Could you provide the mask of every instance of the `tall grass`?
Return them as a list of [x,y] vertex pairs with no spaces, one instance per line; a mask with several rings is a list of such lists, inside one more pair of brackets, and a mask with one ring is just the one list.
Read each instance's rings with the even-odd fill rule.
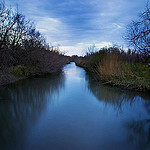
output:
[[99,63],[98,70],[100,74],[101,78],[108,79],[113,75],[116,75],[120,73],[121,69],[120,60],[119,62],[118,56],[117,56],[113,54],[109,54],[106,56],[105,57],[101,63]]
[[119,85],[132,88],[137,88],[135,89],[141,90],[150,89],[150,68],[147,67],[143,64],[131,63],[121,60],[122,59],[118,57],[120,56],[112,53],[110,53],[103,58],[102,62],[100,62],[98,67],[99,77],[100,79],[105,81],[114,85]]
[[110,79],[115,76],[119,76],[123,77],[127,75],[130,76],[128,75],[132,76],[133,74],[130,68],[128,63],[124,61],[122,61],[120,57],[117,55],[112,53],[108,53],[110,54],[107,54],[99,64],[98,69],[99,72],[102,79],[106,79],[104,80]]
[[[126,52],[115,47],[110,47],[112,48],[105,48],[101,50],[98,52],[91,54],[90,56],[83,67],[94,74],[94,77],[99,80],[101,80],[108,84],[126,87],[129,88],[135,88],[139,90],[150,90],[150,67],[146,66],[148,65],[142,62],[142,56],[139,54],[132,52]],[[82,67],[82,62],[80,58],[80,63]]]

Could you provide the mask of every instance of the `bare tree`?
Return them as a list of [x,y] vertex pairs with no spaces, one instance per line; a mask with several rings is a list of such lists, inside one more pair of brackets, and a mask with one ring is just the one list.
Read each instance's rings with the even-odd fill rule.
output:
[[143,57],[145,62],[147,62],[149,60],[150,56],[150,9],[148,5],[148,3],[145,10],[145,11],[139,15],[139,20],[137,21],[132,21],[127,28],[127,34],[125,38],[126,38],[129,43],[130,46],[133,46],[136,51],[136,52],[140,53]]
[[14,12],[10,9],[5,8],[5,6],[3,5],[1,5],[0,10],[1,17],[0,18],[0,50],[4,45],[6,46],[9,41],[8,42],[9,38],[9,35],[12,34],[12,31],[14,27],[17,22],[18,16],[14,14]]
[[[40,68],[44,70],[48,70],[54,68],[56,65],[58,67],[63,65],[64,61],[63,56],[60,52],[58,47],[50,47],[46,42],[46,40],[44,36],[38,31],[36,29],[34,22],[26,18],[25,16],[18,12],[18,9],[14,9],[6,7],[4,2],[3,2],[1,3],[0,4],[0,70],[6,71],[8,69],[13,66],[21,65],[30,66],[36,66],[36,68]],[[58,59],[61,58],[61,60]]]

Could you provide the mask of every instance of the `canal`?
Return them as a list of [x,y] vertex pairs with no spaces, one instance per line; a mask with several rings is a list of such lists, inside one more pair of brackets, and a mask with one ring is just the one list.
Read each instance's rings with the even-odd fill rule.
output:
[[90,75],[81,68],[76,66],[74,62],[72,62],[64,67],[62,72],[53,75],[49,75],[22,80],[17,82],[0,88],[0,149],[3,150],[150,150],[150,95],[127,90],[122,90],[118,88],[109,87],[96,82],[91,75]]

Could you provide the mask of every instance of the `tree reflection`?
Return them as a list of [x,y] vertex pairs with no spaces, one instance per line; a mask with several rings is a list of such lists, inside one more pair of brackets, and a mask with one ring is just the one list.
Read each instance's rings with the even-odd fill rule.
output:
[[131,142],[136,144],[137,145],[137,149],[144,150],[148,150],[150,147],[150,119],[146,119],[142,120],[138,120],[138,121],[133,120],[130,122],[126,124],[127,128],[131,131],[127,133],[130,133],[128,139]]
[[[8,146],[12,148],[13,143],[15,143],[15,141],[22,140],[20,137],[22,137],[21,135],[27,126],[30,121],[34,121],[40,114],[44,109],[49,101],[51,101],[52,95],[52,94],[56,93],[58,95],[61,88],[63,88],[64,84],[64,77],[63,73],[59,73],[61,74],[56,74],[53,76],[47,76],[36,78],[24,80],[18,82],[1,89],[0,92],[0,148],[2,145],[2,149],[4,149],[3,145],[4,146]],[[20,147],[22,147],[21,144]]]
[[[146,111],[147,114],[144,118],[144,115],[141,119],[133,120],[126,122],[125,125],[129,132],[127,133],[129,133],[128,137],[128,141],[133,142],[131,143],[136,143],[137,147],[137,149],[143,150],[147,150],[150,149],[150,102],[148,101],[144,101],[144,105],[143,105]],[[145,119],[142,119],[143,118]]]
[[[135,148],[136,146],[136,150],[146,150],[150,149],[150,95],[147,93],[139,93],[131,91],[123,90],[122,90],[118,88],[105,86],[94,81],[92,76],[88,74],[87,73],[86,77],[88,89],[94,94],[99,101],[103,101],[107,106],[109,104],[115,108],[115,111],[121,110],[123,108],[124,108],[129,105],[135,104],[135,102],[138,102],[140,107],[133,107],[138,109],[140,110],[135,111],[135,113],[134,115],[129,112],[127,112],[128,113],[125,118],[125,122],[123,122],[123,128],[124,126],[127,134],[126,140],[127,145],[129,144],[134,145]],[[129,108],[123,110],[125,113],[130,110]],[[138,113],[138,115],[135,114]],[[126,104],[128,105],[123,105]],[[131,108],[132,110],[132,107],[130,107]],[[131,118],[130,116],[131,114]]]
[[130,104],[132,104],[137,97],[138,96],[143,97],[145,99],[149,99],[149,95],[147,94],[140,94],[136,92],[124,90],[119,89],[119,88],[107,86],[108,85],[99,84],[98,82],[94,81],[93,76],[87,73],[86,75],[87,85],[88,89],[95,95],[98,100],[103,101],[106,105],[109,104],[113,105],[116,108],[121,109],[122,104],[126,102]]

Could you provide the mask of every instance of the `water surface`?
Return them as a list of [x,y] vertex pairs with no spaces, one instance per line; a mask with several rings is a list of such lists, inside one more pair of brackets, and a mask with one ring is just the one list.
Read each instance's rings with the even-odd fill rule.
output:
[[73,63],[72,63],[65,66],[62,73],[48,76],[44,76],[20,81],[1,88],[0,91],[0,149],[5,150],[150,150],[150,96],[147,94],[141,94],[131,91],[125,91],[118,88],[113,88],[105,86],[94,81],[92,76],[88,75],[83,69],[78,67]]

